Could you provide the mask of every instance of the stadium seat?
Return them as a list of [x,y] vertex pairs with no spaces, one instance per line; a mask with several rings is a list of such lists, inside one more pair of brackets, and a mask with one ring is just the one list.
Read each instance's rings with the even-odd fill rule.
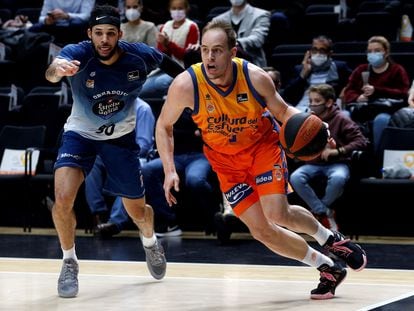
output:
[[374,235],[378,234],[393,235],[406,235],[413,236],[414,232],[411,215],[410,206],[407,202],[411,202],[412,194],[414,191],[414,179],[383,179],[381,171],[383,164],[384,150],[414,150],[414,128],[406,128],[386,127],[382,135],[378,152],[374,154],[367,152],[360,152],[355,156],[353,165],[358,166],[358,171],[361,175],[353,190],[354,202],[349,208],[349,212],[355,216],[352,216],[355,233]]
[[377,35],[381,35],[385,37],[390,41],[395,40],[397,35],[397,30],[399,26],[400,21],[391,14],[387,12],[360,12],[356,14],[354,26],[355,26],[355,40],[368,40],[372,36]]
[[[33,214],[33,205],[34,197],[39,194],[38,189],[33,189],[30,166],[31,162],[29,160],[32,153],[33,149],[41,149],[44,147],[46,128],[45,126],[17,126],[5,125],[0,132],[0,154],[2,158],[5,149],[12,149],[25,150],[25,157],[24,161],[25,165],[25,173],[17,174],[0,174],[0,178],[2,201],[9,201],[13,202],[12,208],[18,208],[23,206],[23,210],[20,214],[23,218],[23,230],[31,232],[31,218]],[[15,193],[14,197],[11,197],[10,193]],[[18,194],[14,189],[19,189]],[[22,201],[22,205],[17,203]],[[7,217],[3,213],[2,217]]]

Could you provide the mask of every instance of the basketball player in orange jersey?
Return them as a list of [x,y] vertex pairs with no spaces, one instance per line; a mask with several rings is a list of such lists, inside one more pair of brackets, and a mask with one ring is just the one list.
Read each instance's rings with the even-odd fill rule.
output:
[[366,264],[366,255],[360,246],[351,242],[338,232],[333,232],[323,227],[306,208],[289,204],[286,196],[288,175],[285,155],[279,144],[278,128],[263,113],[267,107],[275,118],[283,123],[291,116],[299,112],[296,108],[287,105],[277,92],[269,75],[260,68],[244,60],[235,57],[237,48],[235,34],[230,25],[218,21],[209,23],[203,31],[201,47],[202,63],[193,65],[186,71],[176,77],[170,88],[156,126],[156,143],[164,167],[165,177],[164,186],[166,199],[170,205],[175,204],[176,200],[170,190],[179,191],[179,179],[173,162],[173,125],[185,108],[193,109],[193,119],[200,129],[205,143],[204,152],[218,176],[221,189],[225,194],[235,213],[248,227],[253,237],[261,242],[277,254],[300,261],[308,265],[316,267],[320,272],[320,283],[311,293],[311,299],[328,299],[334,296],[336,288],[346,275],[346,269],[329,257],[310,247],[302,237],[294,232],[305,233],[311,236],[328,251],[345,261],[347,265],[355,270],[362,270]]

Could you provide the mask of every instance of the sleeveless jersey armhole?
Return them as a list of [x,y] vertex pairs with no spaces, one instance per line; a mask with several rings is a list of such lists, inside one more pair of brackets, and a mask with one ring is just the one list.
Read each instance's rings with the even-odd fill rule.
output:
[[243,67],[243,72],[245,76],[247,84],[248,84],[249,88],[252,93],[254,97],[260,104],[263,108],[267,107],[267,106],[262,96],[260,96],[256,89],[254,87],[251,81],[248,71],[248,62],[244,60],[243,61],[242,65]]
[[194,91],[194,104],[193,115],[194,115],[198,114],[199,110],[199,92],[198,87],[197,78],[194,71],[192,67],[189,67],[187,70],[189,73],[191,77],[193,83]]

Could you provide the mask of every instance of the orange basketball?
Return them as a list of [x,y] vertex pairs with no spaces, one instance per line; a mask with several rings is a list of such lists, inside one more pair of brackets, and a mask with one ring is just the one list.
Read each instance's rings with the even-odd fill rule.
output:
[[326,126],[320,118],[313,114],[307,113],[297,113],[289,118],[280,128],[280,141],[287,154],[289,157],[304,161],[308,161],[313,159],[320,155],[320,154],[327,144],[329,134]]

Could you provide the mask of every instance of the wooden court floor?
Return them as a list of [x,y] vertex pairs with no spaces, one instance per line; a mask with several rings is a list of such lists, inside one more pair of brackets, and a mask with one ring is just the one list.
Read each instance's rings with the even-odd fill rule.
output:
[[[402,269],[393,269],[394,262],[384,268],[379,264],[369,263],[367,268],[360,272],[355,272],[349,269],[347,278],[337,289],[335,299],[316,301],[309,299],[310,291],[317,286],[319,275],[313,268],[276,261],[269,265],[269,254],[255,243],[239,241],[227,248],[216,248],[212,240],[184,235],[178,243],[166,242],[168,263],[166,277],[159,282],[150,276],[143,258],[143,251],[139,248],[135,237],[121,236],[108,241],[100,241],[87,234],[77,240],[80,269],[79,279],[80,287],[79,295],[71,300],[57,297],[57,280],[61,265],[60,253],[46,250],[56,248],[56,237],[50,232],[35,232],[31,234],[17,234],[13,231],[4,232],[0,231],[0,310],[37,310],[41,311],[56,310],[147,310],[154,311],[195,310],[199,311],[232,310],[304,310],[308,311],[321,310],[373,310],[377,311],[404,310],[414,310],[414,271],[409,264]],[[191,261],[201,256],[201,252],[216,253],[215,257],[223,256],[223,252],[231,252],[241,259],[250,249],[251,254],[258,259],[245,261],[253,264],[234,264],[222,257],[216,263]],[[413,257],[413,239],[397,242],[403,246],[398,254],[389,258]],[[381,240],[364,240],[374,258],[373,245],[381,250],[392,241]],[[120,247],[128,251],[121,260],[104,258],[107,252],[119,252]],[[85,257],[87,250],[91,251],[90,257]],[[24,253],[22,249],[30,249],[29,253]],[[254,264],[263,260],[264,264]]]
[[[347,279],[338,287],[334,300],[316,301],[309,299],[309,292],[316,286],[318,277],[314,268],[298,267],[253,265],[169,263],[166,277],[160,281],[155,280],[149,275],[145,262],[129,262],[80,260],[80,294],[74,299],[65,299],[57,297],[56,286],[61,260],[47,259],[0,258],[0,310],[150,310],[276,310],[336,310],[371,310],[414,295],[414,271],[377,269],[366,269],[361,272],[348,271]],[[414,306],[401,309],[379,309],[382,310],[414,310]]]

